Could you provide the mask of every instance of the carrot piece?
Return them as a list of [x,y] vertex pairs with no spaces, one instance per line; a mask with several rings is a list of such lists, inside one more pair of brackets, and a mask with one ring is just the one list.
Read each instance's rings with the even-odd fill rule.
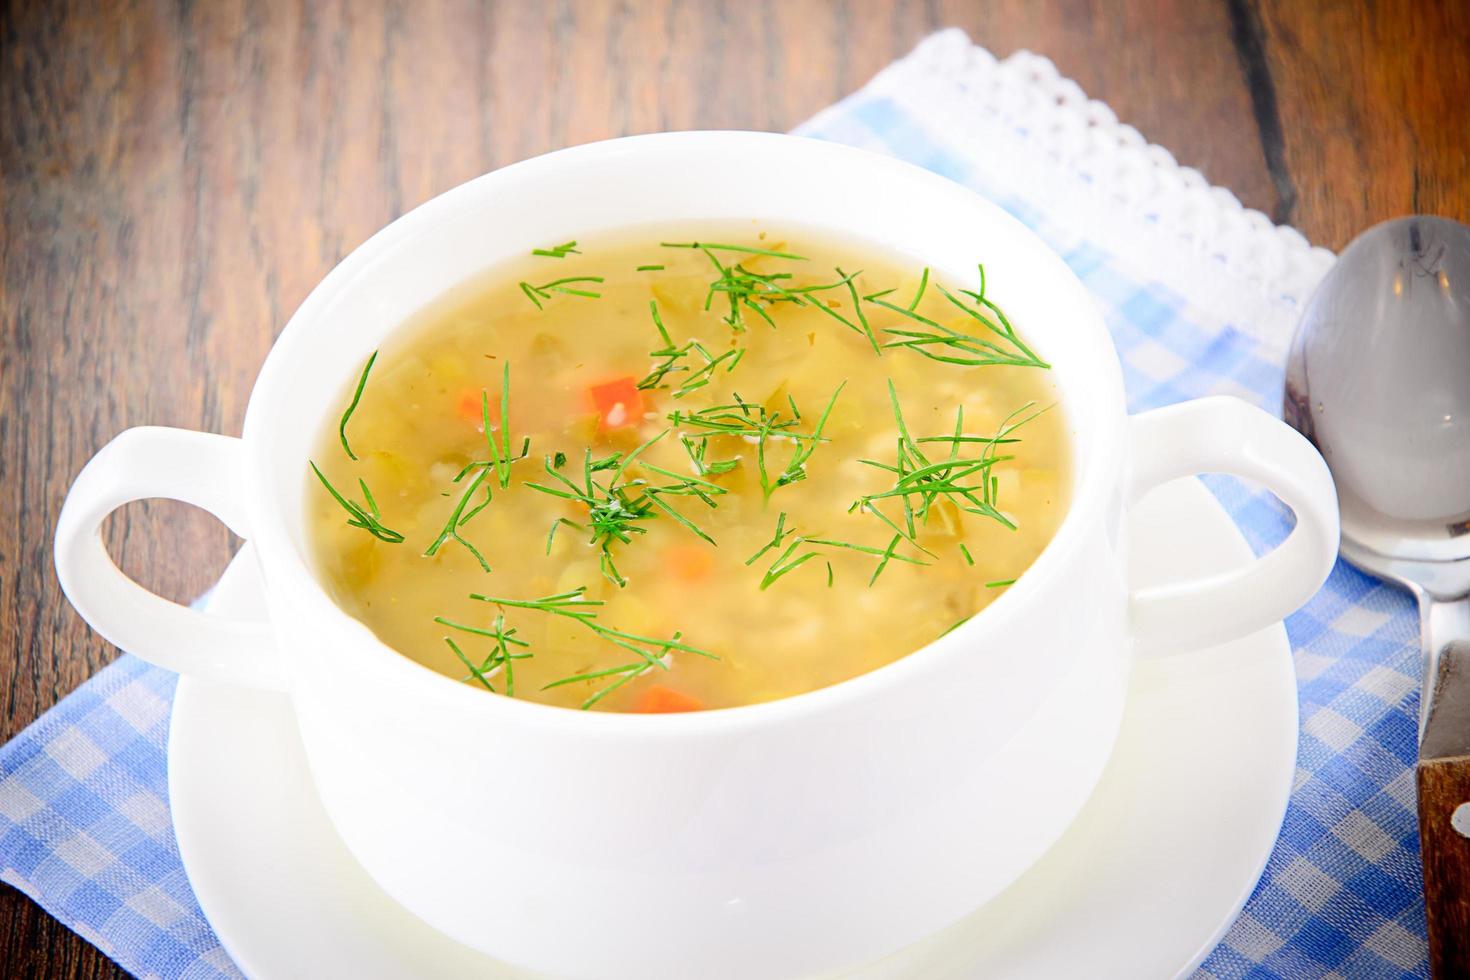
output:
[[635,378],[628,376],[590,387],[589,392],[599,416],[599,431],[605,431],[640,424],[644,410],[642,393],[636,386]]
[[688,582],[695,582],[705,579],[712,569],[714,562],[712,551],[708,545],[701,543],[676,544],[666,550],[665,558],[669,569],[675,577]]
[[663,685],[655,684],[644,691],[638,700],[636,710],[640,713],[672,713],[704,710],[704,705],[701,700],[693,696]]
[[467,421],[478,422],[482,420],[481,406],[482,405],[480,389],[465,389],[458,395],[455,406],[456,414]]
[[[468,422],[478,426],[483,420],[482,406],[486,390],[479,388],[466,388],[458,394],[455,404],[455,411],[456,415]],[[488,401],[489,409],[489,416],[492,423],[498,422],[499,405],[495,397],[491,396]]]

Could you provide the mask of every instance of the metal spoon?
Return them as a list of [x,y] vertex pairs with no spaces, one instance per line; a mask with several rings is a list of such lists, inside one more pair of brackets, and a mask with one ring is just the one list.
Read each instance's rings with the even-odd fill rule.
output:
[[1309,302],[1292,344],[1286,379],[1285,419],[1318,445],[1336,480],[1342,515],[1341,555],[1357,568],[1407,588],[1419,602],[1424,663],[1417,784],[1432,974],[1436,977],[1470,977],[1470,227],[1448,219],[1417,216],[1380,223],[1352,241]]

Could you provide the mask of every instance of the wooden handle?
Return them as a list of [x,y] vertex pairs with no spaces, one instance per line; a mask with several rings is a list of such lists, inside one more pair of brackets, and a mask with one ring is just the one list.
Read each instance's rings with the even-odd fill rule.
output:
[[1429,943],[1431,975],[1440,980],[1470,977],[1470,644],[1462,641],[1446,645],[1439,653],[1432,699],[1416,770],[1420,837]]

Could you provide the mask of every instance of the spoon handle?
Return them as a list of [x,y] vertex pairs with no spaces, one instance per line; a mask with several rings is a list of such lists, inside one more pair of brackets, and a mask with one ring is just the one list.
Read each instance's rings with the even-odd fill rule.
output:
[[1470,640],[1454,640],[1435,650],[1433,687],[1426,690],[1429,704],[1416,772],[1420,840],[1428,930],[1431,975],[1436,978],[1470,977]]

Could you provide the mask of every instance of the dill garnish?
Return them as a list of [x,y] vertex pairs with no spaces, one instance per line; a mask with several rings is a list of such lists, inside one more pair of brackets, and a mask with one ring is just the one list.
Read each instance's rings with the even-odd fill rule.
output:
[[689,457],[697,475],[720,475],[736,468],[740,462],[740,457],[726,460],[710,461],[706,459],[709,445],[706,439],[693,439],[681,433],[680,442]]
[[[910,312],[916,309],[924,293],[929,280],[930,269],[926,266],[923,270],[920,281],[915,294],[913,298],[907,308]],[[981,269],[982,295],[983,291],[984,274],[982,265]]]
[[530,438],[524,438],[520,454],[515,456],[511,454],[509,429],[510,365],[508,361],[504,364],[500,403],[499,430],[500,439],[498,443],[492,432],[488,408],[488,393],[482,390],[482,414],[483,430],[491,456],[491,462],[495,469],[501,489],[507,489],[510,484],[510,465],[529,456]]
[[583,626],[602,639],[635,654],[640,659],[634,663],[560,679],[543,686],[542,690],[617,675],[620,679],[587,698],[581,706],[584,710],[590,708],[613,691],[645,672],[655,668],[667,671],[672,653],[683,652],[715,660],[720,657],[682,641],[682,634],[676,631],[669,639],[640,635],[605,626],[598,622],[596,609],[605,603],[585,598],[585,586],[571,591],[529,600],[520,600],[474,594],[469,598],[505,607],[535,610],[566,618]]
[[636,267],[635,271],[641,272],[652,271],[661,271],[665,269],[665,266],[660,264],[649,264]]
[[444,640],[451,650],[470,672],[472,677],[478,680],[488,691],[495,693],[495,689],[484,673],[471,662],[452,638],[445,636]]
[[660,242],[661,247],[692,249],[706,251],[727,251],[799,261],[806,261],[806,257],[789,253],[755,247],[704,242],[688,242],[684,243]]
[[[795,528],[786,526],[786,513],[778,514],[774,536],[744,563],[749,566],[771,551],[785,544],[788,537],[794,535],[783,551],[774,559],[763,576],[759,588],[763,591],[782,577],[820,555],[816,550],[801,551],[805,547],[848,550],[879,557],[880,561],[868,585],[873,585],[890,560],[894,560],[917,565],[927,565],[924,561],[894,553],[901,536],[895,535],[884,549],[816,536],[808,536],[796,533]],[[832,581],[831,565],[827,562],[829,587]]]
[[564,258],[569,254],[581,254],[575,247],[578,242],[574,240],[545,249],[541,248],[533,249],[531,254],[535,256],[550,257],[559,259]]
[[714,356],[697,340],[688,341],[681,347],[676,347],[662,321],[655,301],[650,301],[650,313],[663,345],[650,353],[650,357],[662,358],[643,379],[637,382],[636,387],[643,390],[665,387],[664,380],[671,372],[691,372],[690,366],[679,363],[693,351],[706,362],[691,373],[673,394],[673,398],[681,398],[709,384],[716,369],[727,361],[726,374],[733,370],[745,353],[743,348],[732,349]]
[[506,681],[506,696],[515,697],[514,660],[531,658],[531,653],[512,653],[510,646],[529,648],[530,644],[516,637],[516,628],[506,629],[504,615],[498,615],[489,629],[457,623],[442,617],[435,617],[433,622],[472,635],[493,639],[495,643],[490,652],[477,668],[448,636],[444,637],[445,641],[470,671],[471,675],[462,680],[477,679],[491,691],[495,691],[489,680],[490,675],[503,668]]
[[1009,579],[1007,580],[999,580],[985,583],[985,588],[994,588],[1007,587],[1015,584],[1016,580],[1014,579]]
[[[777,488],[805,479],[805,464],[819,443],[828,441],[822,431],[845,382],[834,392],[813,433],[794,431],[800,417],[792,401],[788,401],[797,417],[785,418],[780,410],[772,412],[761,405],[752,405],[736,397],[736,402],[687,411],[675,410],[666,417],[675,425],[681,427],[681,440],[704,440],[721,435],[745,437],[756,440],[756,455],[758,474],[764,497],[768,500]],[[792,458],[782,472],[773,480],[767,466],[767,444],[773,437],[793,440],[797,445]],[[702,451],[695,463],[702,465]]]
[[846,276],[839,267],[836,271],[846,284],[852,300],[854,311],[861,325],[861,331],[868,340],[876,355],[882,356],[882,349],[867,319],[862,310],[862,301],[853,282],[853,278],[861,273],[856,273],[852,276]]
[[[1016,430],[1047,410],[1042,409],[1017,421],[1017,417],[1035,405],[1029,402],[1005,418],[995,436],[984,441],[984,448],[978,458],[965,458],[958,455],[959,446],[968,439],[962,434],[963,408],[957,412],[955,434],[940,440],[952,444],[949,457],[933,461],[921,450],[906,426],[894,387],[889,380],[889,395],[898,432],[896,443],[896,466],[865,459],[858,462],[895,474],[895,483],[891,489],[862,496],[849,507],[849,511],[862,509],[879,517],[912,543],[916,544],[916,521],[925,522],[935,501],[943,496],[961,511],[987,517],[1014,531],[1016,525],[997,508],[996,494],[998,483],[991,473],[993,467],[1014,457],[996,455],[996,446],[1017,441],[1011,437]],[[903,507],[906,532],[880,511],[874,501],[897,497]],[[962,482],[972,477],[978,477],[977,485]]]
[[952,329],[916,312],[917,298],[907,309],[884,298],[894,290],[883,291],[864,297],[866,301],[896,313],[928,329],[888,327],[884,331],[901,339],[882,344],[886,348],[906,348],[933,360],[964,366],[1008,365],[1043,368],[1051,367],[1021,341],[1002,311],[984,295],[984,268],[980,267],[981,291],[959,290],[960,294],[969,298],[972,303],[966,303],[939,283],[934,286],[951,304],[991,332],[997,340],[991,340]]
[[[490,487],[485,487],[485,500],[468,514],[463,513],[469,502],[484,482],[490,471],[488,466],[481,464],[479,471],[467,486],[437,538],[424,552],[424,557],[433,557],[447,541],[454,540],[466,548],[475,558],[485,572],[490,572],[492,568],[477,548],[460,534],[460,528],[488,504],[491,500],[492,492]],[[462,471],[456,482],[466,474],[467,470]]]
[[375,350],[369,358],[361,374],[350,403],[341,418],[339,426],[339,437],[344,450],[349,458],[355,462],[359,459],[349,445],[346,434],[346,428],[349,421],[356,409],[363,393],[369,374],[379,352]]
[[[775,489],[807,479],[806,464],[822,440],[822,434],[837,399],[847,383],[844,379],[834,391],[819,419],[810,440],[798,442],[791,458],[783,471],[768,489],[765,484],[764,469],[761,470],[763,488],[767,499]],[[796,419],[800,420],[800,413],[788,394],[788,401]]]
[[309,460],[310,467],[321,483],[342,508],[349,514],[348,525],[366,530],[374,537],[387,543],[400,543],[405,539],[402,534],[387,527],[381,521],[381,516],[365,482],[359,479],[359,483],[364,492],[366,506],[358,504],[345,498],[328,480],[314,462]]
[[732,372],[746,352],[743,348],[733,348],[713,357],[698,341],[692,341],[689,346],[705,360],[705,364],[691,373],[688,379],[672,393],[674,398],[681,398],[709,384],[715,369],[728,360],[729,364],[726,368],[726,373]]
[[[709,507],[716,506],[712,497],[728,492],[715,484],[646,464],[644,469],[676,480],[672,485],[654,486],[641,479],[622,481],[626,470],[644,451],[667,435],[670,430],[666,429],[625,455],[616,454],[594,462],[590,449],[585,450],[582,479],[580,484],[561,473],[551,458],[546,459],[545,472],[562,486],[527,482],[526,488],[582,504],[587,510],[587,522],[584,526],[565,518],[557,518],[548,534],[548,553],[554,533],[562,524],[589,532],[589,543],[600,550],[599,560],[602,575],[621,588],[627,581],[617,569],[612,552],[613,542],[630,543],[634,535],[646,533],[645,523],[661,512],[711,544],[716,543],[709,535],[662,499],[663,495],[697,497]],[[605,484],[597,481],[593,474],[610,469],[614,472]]]
[[941,637],[947,635],[973,618],[973,613],[971,616],[967,616],[960,619],[944,630],[940,635]]
[[519,284],[522,291],[538,309],[544,309],[542,300],[550,300],[553,292],[588,298],[601,298],[601,293],[586,289],[574,288],[569,284],[582,283],[591,283],[600,284],[604,282],[604,278],[600,276],[581,276],[560,278],[538,286],[522,280]]

